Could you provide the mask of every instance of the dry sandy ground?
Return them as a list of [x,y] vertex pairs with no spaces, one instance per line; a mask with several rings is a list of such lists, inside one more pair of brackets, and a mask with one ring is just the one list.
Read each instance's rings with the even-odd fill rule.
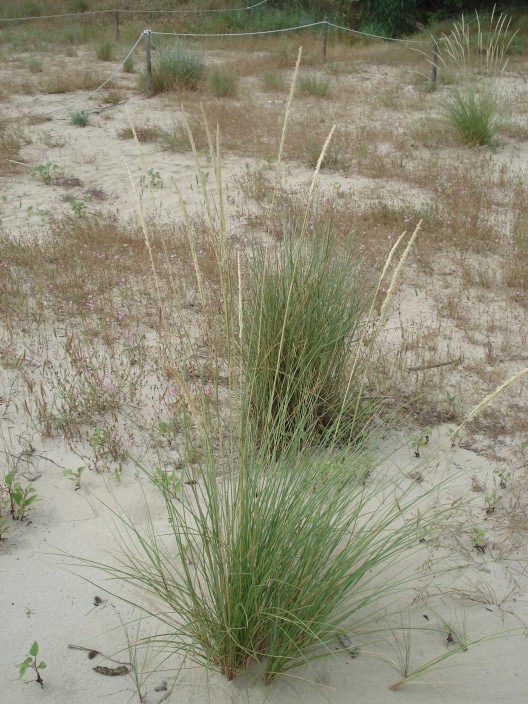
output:
[[[507,436],[495,442],[497,454],[507,458],[514,473],[493,517],[485,517],[483,497],[496,486],[496,461],[487,460],[473,437],[473,450],[447,446],[425,472],[425,486],[435,478],[453,477],[443,501],[468,500],[463,519],[486,525],[487,549],[483,554],[474,548],[470,533],[454,531],[440,544],[427,545],[409,561],[407,569],[416,575],[412,597],[401,600],[402,616],[391,616],[380,609],[379,622],[389,627],[382,641],[360,646],[358,658],[346,651],[295,672],[293,677],[266,688],[249,676],[231,683],[199,666],[173,659],[164,664],[154,653],[139,655],[139,670],[153,673],[145,685],[146,702],[284,703],[293,701],[380,704],[395,702],[525,702],[528,697],[528,641],[522,632],[528,620],[528,593],[524,469]],[[82,570],[61,553],[100,560],[117,551],[108,504],[113,496],[143,524],[139,485],[146,482],[129,467],[119,481],[86,471],[79,492],[63,476],[62,468],[80,464],[63,443],[34,438],[35,452],[26,466],[40,497],[25,524],[14,524],[7,540],[0,545],[0,704],[43,702],[74,704],[103,701],[124,704],[138,699],[130,676],[110,677],[94,672],[94,664],[113,665],[101,655],[91,661],[86,650],[69,649],[69,644],[83,647],[129,663],[123,622],[132,637],[155,630],[155,623],[137,622],[138,614],[119,599],[105,594],[102,576]],[[3,106],[6,116],[53,113],[52,121],[30,127],[32,143],[21,151],[29,172],[0,177],[1,192],[0,215],[4,229],[14,234],[33,232],[34,236],[48,212],[72,212],[64,196],[69,194],[80,200],[85,192],[103,193],[104,201],[92,196],[87,210],[108,209],[123,217],[134,216],[137,206],[131,180],[140,194],[142,169],[134,142],[116,139],[116,132],[131,121],[170,126],[175,112],[160,99],[148,101],[131,93],[126,103],[91,115],[90,125],[83,129],[70,126],[63,105],[70,106],[80,94],[65,96],[14,96]],[[151,144],[141,145],[145,167],[160,172],[164,186],[153,188],[155,207],[145,195],[145,210],[167,221],[181,217],[174,180],[191,208],[200,208],[192,157],[187,153],[172,155]],[[401,677],[397,666],[402,650],[401,625],[411,625],[411,669],[446,653],[465,630],[469,641],[497,635],[445,661],[445,667],[431,669],[419,680],[393,693],[387,688]],[[387,326],[387,344],[399,344],[401,330],[435,314],[426,298],[415,296],[417,276],[411,271]],[[447,435],[447,426],[439,426],[418,461],[408,434],[395,438],[387,470],[395,475],[424,460]],[[321,185],[332,187],[338,180],[341,188],[369,197],[375,184],[377,198],[397,196],[394,182],[325,173]],[[33,682],[19,682],[16,667],[35,638],[47,665],[43,690]],[[30,176],[30,166],[50,161],[60,165],[64,184],[47,186]],[[16,439],[26,431],[26,419],[19,410],[5,407],[1,421],[16,443],[9,451],[20,452]],[[242,173],[247,160],[229,154],[223,162],[226,184]],[[144,489],[161,528],[164,524],[163,510],[151,486]],[[5,399],[15,376],[14,370],[2,370],[0,394]],[[290,163],[290,178],[292,184],[307,181],[308,170]],[[528,168],[526,149],[515,152],[516,167]],[[81,572],[100,586],[81,579]],[[280,109],[263,102],[262,109]]]

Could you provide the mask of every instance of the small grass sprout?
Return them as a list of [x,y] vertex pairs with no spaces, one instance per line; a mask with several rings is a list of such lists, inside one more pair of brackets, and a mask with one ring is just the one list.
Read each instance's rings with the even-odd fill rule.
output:
[[413,439],[414,455],[416,458],[420,458],[421,454],[421,449],[427,446],[429,443],[432,430],[431,428],[426,428],[420,435]]
[[485,506],[485,510],[487,515],[492,515],[495,511],[498,503],[500,499],[500,497],[496,489],[492,489],[494,490],[489,494],[485,495],[484,500]]
[[506,489],[508,482],[512,475],[512,471],[498,468],[494,470],[494,474],[499,481],[499,488]]
[[43,689],[44,683],[40,671],[46,668],[46,663],[42,660],[37,663],[37,658],[39,651],[38,641],[34,641],[30,648],[27,656],[24,661],[15,666],[19,669],[19,679],[23,678],[27,670],[30,669],[34,671],[36,675],[36,681]]

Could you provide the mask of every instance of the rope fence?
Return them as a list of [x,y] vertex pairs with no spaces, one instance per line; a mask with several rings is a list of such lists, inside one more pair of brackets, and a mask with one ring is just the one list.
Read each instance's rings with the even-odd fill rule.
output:
[[[332,23],[326,19],[321,21],[292,27],[255,31],[231,33],[203,33],[163,32],[147,29],[143,30],[116,69],[94,90],[87,95],[72,103],[67,104],[45,114],[50,116],[65,111],[70,111],[77,106],[93,97],[118,75],[141,41],[145,39],[145,50],[147,89],[147,96],[152,95],[152,87],[153,83],[151,53],[151,36],[172,36],[180,38],[197,38],[240,37],[270,35],[304,30],[319,27],[323,27],[322,38],[322,49],[323,61],[327,60],[327,48],[329,28],[383,41],[393,41],[411,44],[428,44],[429,42],[422,40],[415,40],[397,39],[364,32]],[[432,70],[431,82],[436,85],[439,56],[439,45],[437,40],[433,40],[433,58],[431,62]],[[68,17],[80,14],[101,14],[114,11],[107,10],[88,13],[77,13],[49,16],[47,17]],[[270,0],[262,0],[251,8],[265,3]]]

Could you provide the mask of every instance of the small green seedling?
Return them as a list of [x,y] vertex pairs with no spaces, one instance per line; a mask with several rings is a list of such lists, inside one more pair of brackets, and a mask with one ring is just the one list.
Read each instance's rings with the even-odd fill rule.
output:
[[492,492],[484,497],[486,514],[490,515],[494,513],[498,502],[500,498],[498,494],[496,488]]
[[64,476],[71,480],[71,481],[75,483],[75,490],[79,490],[81,485],[81,476],[86,467],[82,466],[75,469],[67,469],[63,471]]
[[39,164],[34,168],[33,173],[34,176],[40,176],[42,179],[45,185],[50,185],[52,182],[54,174],[60,169],[60,166],[50,161],[44,164]]
[[148,185],[151,187],[158,187],[163,188],[163,180],[159,171],[155,171],[153,168],[149,168],[146,175],[142,175],[140,179],[140,186],[143,188]]
[[474,549],[480,552],[484,553],[486,546],[486,536],[485,532],[482,528],[476,527],[472,527],[473,537],[473,541]]
[[82,199],[78,199],[73,196],[68,197],[68,202],[74,214],[78,217],[82,217],[86,212],[87,208],[86,203],[89,202],[90,198],[89,194],[85,194]]
[[4,481],[7,489],[10,505],[10,511],[13,519],[23,520],[29,507],[37,498],[36,491],[31,483],[24,486],[19,482],[15,480],[15,472],[12,471],[5,475]]
[[41,686],[43,689],[44,683],[40,671],[41,670],[46,668],[46,662],[40,661],[37,665],[37,659],[39,648],[37,641],[34,641],[25,660],[17,665],[19,669],[19,678],[23,678],[27,670],[30,669],[34,670],[37,676],[36,680]]
[[181,490],[182,483],[175,471],[170,472],[163,470],[159,467],[156,467],[152,476],[151,481],[152,483],[163,491],[175,498]]
[[419,458],[421,456],[420,449],[428,445],[432,431],[431,428],[426,428],[420,435],[413,440],[414,452],[415,457]]
[[505,489],[508,481],[511,477],[511,471],[506,470],[497,468],[494,472],[494,474],[499,480],[499,488]]

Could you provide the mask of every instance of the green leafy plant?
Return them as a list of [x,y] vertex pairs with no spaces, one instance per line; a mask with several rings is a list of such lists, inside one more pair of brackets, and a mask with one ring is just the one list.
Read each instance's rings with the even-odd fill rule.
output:
[[81,478],[82,474],[85,470],[85,466],[81,466],[76,469],[67,469],[63,471],[63,475],[72,481],[75,485],[75,490],[79,490],[81,486]]
[[35,167],[33,171],[33,175],[39,176],[46,185],[51,185],[54,176],[59,169],[60,171],[60,166],[55,163],[49,161],[44,164],[39,164]]
[[19,678],[23,678],[27,670],[30,669],[34,671],[36,675],[36,682],[40,684],[42,689],[44,685],[40,670],[46,669],[46,663],[43,661],[37,662],[37,658],[39,651],[38,641],[34,641],[29,650],[28,656],[20,663],[16,666],[19,670]]
[[81,200],[72,195],[68,196],[67,201],[74,214],[78,217],[81,217],[86,214],[87,210],[87,202],[91,201],[90,193],[85,193]]
[[75,126],[80,127],[86,127],[89,122],[89,114],[85,111],[80,111],[76,112],[73,112],[70,117],[70,123]]
[[15,519],[23,520],[29,507],[37,498],[37,493],[31,482],[24,486],[16,479],[16,471],[12,470],[5,475],[4,482],[7,489],[10,505],[11,516]]
[[163,188],[163,180],[161,176],[160,172],[150,167],[145,175],[144,173],[140,178],[140,186],[144,189],[146,186]]

